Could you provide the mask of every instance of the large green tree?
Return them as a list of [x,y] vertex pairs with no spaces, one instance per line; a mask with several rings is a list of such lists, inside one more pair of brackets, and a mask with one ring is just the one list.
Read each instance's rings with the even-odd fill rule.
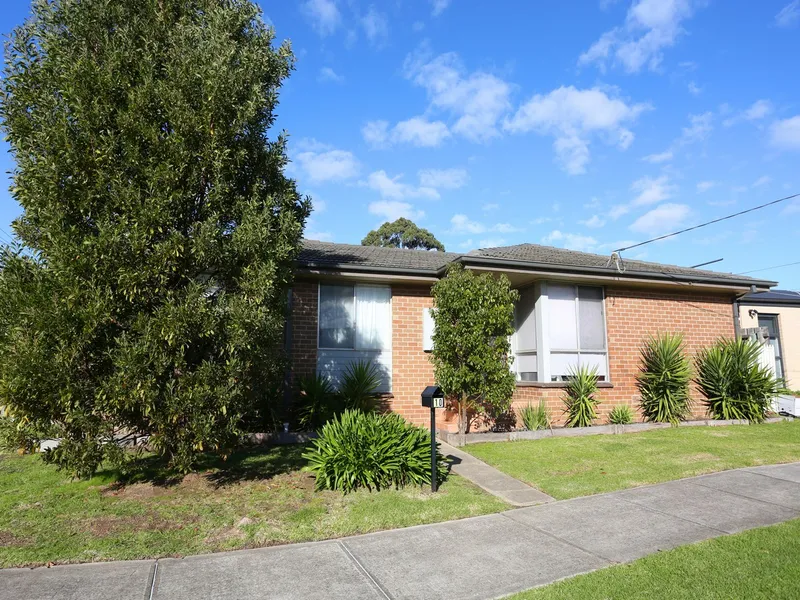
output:
[[281,84],[294,66],[290,45],[273,46],[274,35],[251,0],[34,0],[31,17],[11,34],[6,50],[0,117],[16,163],[11,193],[25,211],[13,225],[22,247],[4,256],[0,284],[0,404],[20,432],[17,442],[30,444],[45,431],[63,441],[44,458],[80,476],[92,473],[103,459],[123,459],[117,441],[133,433],[149,436],[149,446],[183,470],[190,467],[199,452],[228,448],[243,431],[243,423],[269,411],[285,370],[281,350],[286,294],[310,205],[282,173],[287,161],[284,135],[268,138]]
[[377,229],[370,231],[362,241],[362,245],[401,248],[445,251],[444,245],[427,229],[421,228],[407,218],[400,218],[392,222],[386,222]]
[[490,410],[496,414],[508,411],[515,386],[515,377],[510,368],[511,355],[509,338],[513,333],[514,304],[518,298],[518,292],[511,289],[509,281],[503,274],[497,277],[487,273],[477,274],[454,263],[449,268],[446,276],[437,282],[432,289],[434,304],[433,316],[434,326],[432,359],[436,381],[450,399],[459,415],[459,433],[463,436],[467,430],[469,412]]

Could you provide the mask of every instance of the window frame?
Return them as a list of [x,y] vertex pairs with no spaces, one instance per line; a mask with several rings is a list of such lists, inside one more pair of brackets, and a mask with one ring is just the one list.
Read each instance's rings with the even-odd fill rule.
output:
[[[316,336],[316,350],[351,352],[365,352],[380,353],[392,351],[391,336],[389,348],[363,348],[358,346],[358,332],[357,327],[358,321],[357,312],[358,314],[357,287],[365,287],[380,288],[389,290],[390,312],[392,309],[392,285],[352,283],[327,283],[319,282],[317,286],[317,313]],[[353,327],[354,331],[353,340],[354,338],[353,347],[328,347],[320,345],[321,303],[321,292],[323,286],[334,287],[353,287]]]
[[[777,379],[785,381],[785,367],[783,359],[784,353],[784,349],[781,338],[780,319],[780,315],[776,313],[759,313],[757,315],[757,323],[759,327],[763,327],[760,322],[762,318],[772,320],[774,325],[775,337],[769,337],[770,340],[775,339],[778,345],[779,353],[776,357],[776,371],[775,375]],[[778,368],[780,369],[780,377],[777,372]]]
[[[537,359],[537,377],[536,382],[541,384],[564,383],[563,381],[553,381],[552,369],[550,357],[554,354],[559,355],[568,354],[577,356],[579,361],[581,355],[602,355],[605,363],[605,375],[598,375],[603,383],[611,383],[606,306],[605,286],[601,286],[553,280],[554,281],[542,280],[518,289],[523,290],[535,289],[536,298],[534,306],[536,320],[536,350],[519,350],[516,326],[516,304],[515,308],[515,329],[512,348],[514,357],[514,371],[517,384],[530,383],[519,378],[519,372],[516,367],[516,356],[535,355]],[[550,324],[549,322],[551,311],[549,304],[550,298],[549,286],[571,287],[574,291],[574,307],[576,344],[576,348],[555,348],[551,346]],[[580,348],[580,287],[599,289],[603,320],[603,340],[604,348]]]

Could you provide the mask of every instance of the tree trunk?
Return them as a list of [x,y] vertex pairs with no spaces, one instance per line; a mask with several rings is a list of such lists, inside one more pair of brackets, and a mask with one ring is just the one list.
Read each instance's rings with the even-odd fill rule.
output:
[[459,419],[458,423],[459,443],[460,446],[464,446],[466,443],[465,437],[467,424],[467,399],[466,394],[462,394],[459,404]]

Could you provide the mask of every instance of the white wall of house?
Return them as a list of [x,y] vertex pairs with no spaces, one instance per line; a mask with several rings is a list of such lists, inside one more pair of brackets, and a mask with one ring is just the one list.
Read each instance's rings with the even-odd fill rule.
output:
[[[779,352],[784,376],[790,389],[800,389],[800,306],[784,306],[754,305],[741,304],[739,307],[740,327],[744,329],[759,327],[760,323],[764,323],[764,319],[774,316],[777,320],[780,347]],[[752,316],[751,311],[756,311]]]

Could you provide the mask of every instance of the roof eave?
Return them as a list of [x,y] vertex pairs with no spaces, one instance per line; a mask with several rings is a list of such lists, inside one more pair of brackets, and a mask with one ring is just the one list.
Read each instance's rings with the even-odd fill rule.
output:
[[[749,288],[754,285],[758,288],[768,289],[777,285],[777,282],[765,280],[705,277],[701,275],[691,276],[643,271],[636,271],[627,269],[623,272],[614,272],[606,268],[596,267],[556,265],[549,263],[542,263],[468,255],[464,255],[452,261],[467,265],[505,267],[513,267],[558,273],[569,273],[594,275],[624,279],[680,282],[685,283],[701,283],[738,289],[743,288]],[[440,272],[444,271],[445,267]]]

